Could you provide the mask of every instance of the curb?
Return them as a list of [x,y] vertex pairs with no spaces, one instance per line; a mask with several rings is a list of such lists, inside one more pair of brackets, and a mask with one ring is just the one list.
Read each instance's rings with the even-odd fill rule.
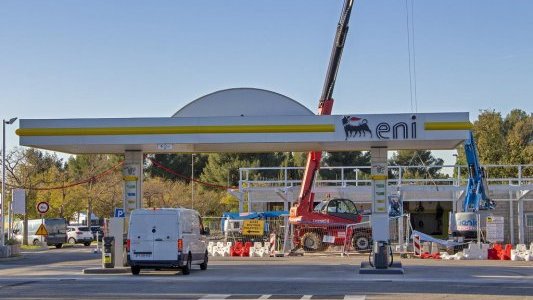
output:
[[130,268],[86,268],[88,269],[83,269],[83,274],[122,274],[129,273],[131,272]]

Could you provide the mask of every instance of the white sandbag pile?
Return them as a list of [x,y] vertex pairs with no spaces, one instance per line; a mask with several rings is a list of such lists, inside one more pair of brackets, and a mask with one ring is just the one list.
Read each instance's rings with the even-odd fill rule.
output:
[[489,244],[479,243],[481,244],[473,243],[469,243],[467,248],[453,255],[449,255],[449,254],[445,252],[441,252],[440,256],[444,260],[484,260],[488,259],[488,254]]
[[511,250],[511,260],[514,261],[533,261],[533,243],[531,243],[528,250],[527,247],[525,244],[518,244],[514,250]]

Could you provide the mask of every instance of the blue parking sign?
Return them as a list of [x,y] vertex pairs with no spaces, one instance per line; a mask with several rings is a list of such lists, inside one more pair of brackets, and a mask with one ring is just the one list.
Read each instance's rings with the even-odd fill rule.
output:
[[125,213],[123,208],[115,208],[114,215],[115,218],[123,218],[125,217]]

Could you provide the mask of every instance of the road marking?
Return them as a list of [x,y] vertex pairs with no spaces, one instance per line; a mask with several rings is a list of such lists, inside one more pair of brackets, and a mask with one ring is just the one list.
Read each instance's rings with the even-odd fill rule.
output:
[[202,297],[198,299],[225,299],[230,296],[232,295],[230,294],[207,294],[209,295],[205,295]]
[[300,298],[302,300],[308,299],[311,299],[313,295],[305,295]]
[[366,299],[366,295],[345,295],[344,299],[347,300],[364,300]]
[[262,295],[262,296],[257,299],[270,299],[268,298],[272,295]]

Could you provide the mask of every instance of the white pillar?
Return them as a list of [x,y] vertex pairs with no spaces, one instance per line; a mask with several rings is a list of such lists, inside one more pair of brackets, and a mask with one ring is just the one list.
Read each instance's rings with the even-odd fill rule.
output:
[[[519,243],[524,245],[525,241],[525,232],[524,230],[525,224],[524,207],[524,202],[523,198],[519,198],[518,203],[518,219],[519,239]],[[519,192],[516,193],[519,195]]]
[[143,171],[143,155],[142,151],[125,151],[125,159],[123,168],[124,190],[123,206],[126,216],[126,224],[128,221],[130,212],[135,209],[142,208],[142,193]]
[[388,200],[387,195],[387,178],[388,174],[387,167],[387,148],[371,148],[371,166],[372,188],[373,192],[372,197],[372,218],[371,216],[372,233],[374,241],[389,241],[390,237],[389,228]]

